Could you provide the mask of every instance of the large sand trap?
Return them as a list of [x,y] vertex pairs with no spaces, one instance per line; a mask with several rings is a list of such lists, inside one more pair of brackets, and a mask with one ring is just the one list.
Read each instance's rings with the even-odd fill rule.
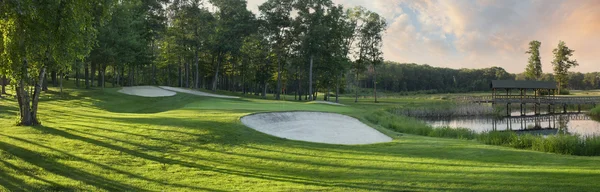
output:
[[167,90],[178,92],[186,93],[201,96],[213,97],[222,98],[238,98],[240,97],[232,96],[220,95],[216,94],[208,93],[200,91],[184,89],[180,88],[165,86],[160,86],[160,88]]
[[333,113],[311,112],[278,112],[276,113],[261,113],[245,116],[241,118],[241,122],[247,126],[261,132],[283,138],[320,143],[339,144],[367,144],[393,141],[391,138],[364,124],[356,119],[348,116]]
[[162,89],[157,87],[151,86],[136,86],[132,87],[124,87],[120,90],[118,91],[121,93],[145,97],[159,97],[172,96],[176,94],[175,92],[170,91]]

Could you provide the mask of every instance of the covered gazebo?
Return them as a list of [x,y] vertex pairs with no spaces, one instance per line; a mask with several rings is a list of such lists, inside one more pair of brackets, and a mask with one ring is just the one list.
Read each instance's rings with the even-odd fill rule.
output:
[[[492,90],[492,99],[494,104],[499,103],[507,103],[507,115],[510,115],[508,109],[511,103],[521,103],[521,115],[525,115],[526,109],[524,107],[527,103],[531,103],[535,104],[535,113],[539,115],[539,106],[541,102],[541,99],[549,99],[554,98],[556,93],[557,87],[556,83],[551,81],[532,81],[510,80],[493,80],[490,86]],[[542,92],[546,92],[546,96],[542,96]]]

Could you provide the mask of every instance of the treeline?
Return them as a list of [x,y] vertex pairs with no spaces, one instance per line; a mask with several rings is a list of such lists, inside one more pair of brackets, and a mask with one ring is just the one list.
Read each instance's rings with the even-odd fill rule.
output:
[[[192,0],[160,1],[146,1],[139,2],[133,1],[116,3],[106,24],[101,26],[98,35],[98,44],[87,59],[73,67],[75,78],[91,79],[85,86],[103,86],[102,82],[112,82],[117,85],[136,85],[140,84],[176,86],[191,88],[217,89],[250,93],[266,97],[267,93],[274,93],[277,100],[282,93],[297,95],[297,99],[314,99],[317,89],[325,89],[334,92],[343,89],[344,79],[347,75],[360,75],[370,67],[383,63],[382,54],[380,50],[383,32],[386,26],[385,20],[377,14],[360,7],[347,9],[328,0],[270,0],[259,6],[260,13],[256,16],[246,8],[246,0],[213,0],[206,2]],[[98,79],[98,83],[94,85],[93,79]]]
[[[384,65],[378,66],[376,71],[380,74],[377,76],[378,87],[386,91],[395,92],[403,92],[426,91],[429,93],[450,93],[459,92],[482,91],[490,91],[490,84],[492,80],[515,80],[515,75],[507,72],[502,68],[498,67],[494,67],[482,69],[457,69],[434,67],[427,65],[420,65],[412,63],[408,64],[386,61]],[[363,82],[371,82],[375,76],[366,74],[368,75],[359,81]],[[371,88],[372,85],[365,83],[361,83],[361,88]]]
[[[386,61],[384,65],[377,66],[377,87],[383,91],[394,92],[413,92],[436,93],[450,93],[480,91],[489,91],[491,80],[530,80],[525,72],[517,74],[513,74],[506,72],[502,67],[495,67],[479,69],[457,69],[434,67],[427,65],[422,65],[411,63],[399,63],[390,61]],[[567,88],[574,90],[583,90],[600,89],[600,72],[581,73],[579,72],[569,72],[567,77],[568,81]],[[359,88],[374,88],[372,83],[375,76],[370,73],[365,73],[359,80]],[[538,80],[543,81],[556,81],[553,73],[542,73]],[[354,82],[354,76],[348,76],[348,82]],[[352,84],[349,84],[349,88],[352,89]]]

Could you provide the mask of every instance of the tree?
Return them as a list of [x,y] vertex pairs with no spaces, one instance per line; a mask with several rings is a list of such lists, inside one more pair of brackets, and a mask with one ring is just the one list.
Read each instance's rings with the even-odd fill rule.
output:
[[217,59],[217,64],[215,67],[215,72],[212,90],[216,91],[218,83],[219,71],[226,56],[236,56],[239,52],[239,50],[242,45],[244,38],[248,36],[254,24],[253,20],[254,16],[247,8],[245,0],[211,0],[211,3],[218,8],[216,15],[218,19],[216,23],[214,36],[213,37],[213,54],[215,54]]
[[279,100],[282,86],[281,83],[283,64],[282,60],[283,60],[284,51],[286,48],[285,40],[286,32],[288,32],[291,25],[291,19],[290,15],[292,10],[293,0],[269,0],[258,7],[261,12],[261,18],[264,22],[264,26],[266,30],[266,35],[271,39],[270,43],[273,51],[276,56],[277,68],[277,87],[275,99]]
[[526,78],[530,80],[539,80],[543,74],[542,69],[541,61],[539,51],[540,45],[541,47],[541,42],[534,40],[529,43],[529,50],[525,53],[530,55],[526,69],[525,74],[526,74]]
[[[0,66],[16,83],[16,91],[20,114],[20,125],[36,125],[40,123],[37,115],[39,98],[47,67],[60,68],[66,68],[68,64],[87,55],[93,45],[86,40],[95,38],[96,31],[91,24],[95,7],[107,8],[111,1],[95,0],[22,1],[12,0],[0,3],[0,33],[3,34],[2,55],[6,63]],[[34,85],[34,90],[32,96],[28,91],[27,86]]]
[[[358,58],[355,65],[356,75],[358,79],[359,72],[367,66],[370,65],[373,73],[374,74],[373,83],[375,102],[377,102],[376,81],[376,66],[381,64],[383,61],[381,49],[383,32],[384,32],[387,25],[385,19],[381,17],[376,13],[367,11],[363,8],[355,8],[356,12],[355,15],[359,18],[361,23],[362,23],[358,29],[358,35],[359,39],[358,46]],[[357,98],[355,98],[355,102],[357,102]]]
[[564,41],[559,41],[558,47],[553,50],[554,58],[553,63],[552,61],[554,72],[554,76],[558,84],[559,84],[558,89],[559,95],[563,89],[568,85],[568,71],[570,68],[578,66],[577,60],[571,60],[570,58],[575,51],[566,46]]

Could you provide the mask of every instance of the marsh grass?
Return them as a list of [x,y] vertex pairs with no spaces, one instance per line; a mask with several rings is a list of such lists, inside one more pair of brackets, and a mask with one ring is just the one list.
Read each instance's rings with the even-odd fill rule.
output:
[[394,114],[399,115],[413,117],[447,117],[470,116],[491,116],[497,114],[496,109],[486,104],[476,104],[454,103],[443,105],[434,105],[408,108],[404,107],[400,107],[390,108],[389,111]]
[[365,117],[369,122],[380,125],[392,130],[403,133],[426,136],[435,137],[447,138],[466,139],[474,139],[476,134],[476,133],[471,130],[463,128],[452,128],[448,127],[438,128],[434,128],[421,121],[417,120],[413,118],[393,115],[385,111],[378,111],[368,115]]
[[594,136],[581,137],[577,135],[570,135],[560,134],[547,136],[527,134],[518,134],[514,132],[502,131],[492,131],[488,132],[482,133],[477,136],[477,140],[485,144],[494,145],[506,146],[521,149],[527,149],[537,151],[546,152],[569,155],[590,156],[600,156],[600,137]]
[[378,124],[394,131],[410,134],[434,137],[462,139],[470,140],[474,139],[482,143],[489,145],[495,145],[545,152],[569,155],[588,156],[600,156],[600,136],[591,136],[583,137],[576,135],[568,135],[562,134],[546,136],[541,135],[523,134],[507,131],[493,131],[481,133],[476,133],[470,129],[462,128],[456,128],[446,127],[434,128],[419,120],[410,117],[400,116],[384,111],[378,111],[366,116],[366,119],[372,123]]

